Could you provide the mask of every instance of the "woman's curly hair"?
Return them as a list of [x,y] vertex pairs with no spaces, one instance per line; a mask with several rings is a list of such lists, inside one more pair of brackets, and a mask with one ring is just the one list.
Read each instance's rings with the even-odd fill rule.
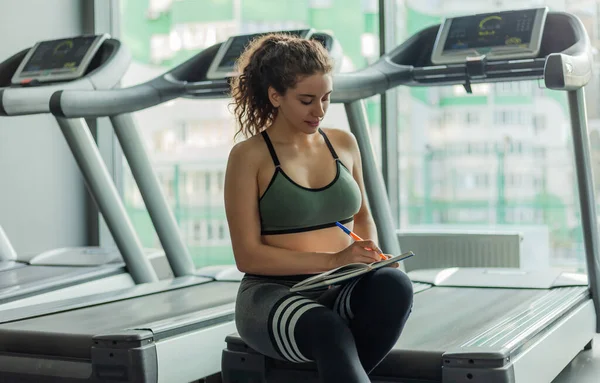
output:
[[274,122],[278,110],[271,104],[268,94],[269,87],[273,87],[279,94],[284,95],[287,90],[294,87],[302,76],[308,76],[318,73],[330,73],[333,69],[333,64],[325,48],[317,41],[300,38],[282,33],[270,33],[257,38],[251,41],[236,62],[236,69],[239,75],[233,78],[231,84],[231,94],[233,98],[234,112],[239,129],[235,136],[241,133],[246,137],[257,134]]

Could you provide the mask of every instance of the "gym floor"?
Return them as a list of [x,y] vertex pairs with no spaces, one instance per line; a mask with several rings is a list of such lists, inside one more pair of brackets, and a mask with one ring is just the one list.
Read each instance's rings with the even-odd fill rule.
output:
[[552,383],[596,383],[600,381],[600,335],[596,335],[593,342],[592,350],[586,351],[582,351],[561,373]]

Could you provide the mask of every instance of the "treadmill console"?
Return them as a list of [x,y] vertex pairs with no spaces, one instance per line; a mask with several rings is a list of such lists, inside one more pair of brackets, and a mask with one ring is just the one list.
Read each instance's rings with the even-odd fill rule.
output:
[[[211,80],[227,78],[236,75],[235,68],[234,69],[236,61],[242,53],[250,41],[267,33],[255,33],[257,34],[237,35],[231,37],[221,45],[206,75],[207,78]],[[313,29],[302,29],[296,30],[282,31],[278,32],[292,35],[303,38],[308,38],[314,33]],[[275,32],[267,32],[271,33]]]
[[89,35],[63,39],[52,40],[39,42],[32,47],[24,58],[13,76],[11,81],[13,85],[29,85],[33,82],[45,83],[50,82],[73,80],[83,76],[88,68],[91,61],[104,41],[110,37],[106,34],[99,35]]
[[431,60],[433,64],[446,64],[465,63],[469,58],[485,56],[487,60],[518,59],[535,58],[539,53],[548,7],[530,9],[514,10],[449,18],[445,19],[438,32],[433,49]]

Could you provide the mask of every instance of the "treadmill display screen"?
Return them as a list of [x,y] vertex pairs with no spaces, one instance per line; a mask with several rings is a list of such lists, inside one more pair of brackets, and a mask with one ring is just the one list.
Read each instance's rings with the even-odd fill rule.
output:
[[529,10],[513,11],[453,18],[444,47],[444,51],[453,50],[458,50],[489,47],[501,47],[508,46],[527,47],[531,41],[537,9],[527,9]]
[[431,58],[433,64],[444,64],[465,63],[469,57],[485,57],[489,60],[535,59],[540,51],[545,23],[548,12],[548,7],[506,11],[447,18],[442,24],[438,31]]
[[80,65],[83,59],[94,42],[96,38],[95,36],[86,36],[67,39],[49,41],[45,41],[39,44],[24,67],[22,73],[32,72],[61,69],[70,70],[76,70]]
[[262,34],[254,34],[252,35],[247,35],[234,37],[231,42],[227,50],[224,54],[221,61],[218,66],[219,70],[233,70],[235,63],[237,59],[241,54],[249,42]]
[[[218,65],[218,71],[233,71],[234,69],[235,63],[250,41],[266,33],[257,33],[248,35],[238,36],[232,38]],[[297,30],[285,31],[284,33],[300,37],[306,37],[310,30],[306,29],[307,30]]]

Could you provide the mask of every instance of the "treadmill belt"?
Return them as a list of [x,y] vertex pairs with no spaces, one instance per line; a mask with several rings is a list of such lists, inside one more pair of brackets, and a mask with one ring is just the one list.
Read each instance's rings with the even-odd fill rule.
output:
[[123,272],[124,267],[119,264],[96,267],[74,267],[52,266],[26,266],[0,272],[0,300],[9,301],[12,299],[25,297],[33,294],[37,294],[60,287],[65,287],[88,280],[91,280],[118,274]]
[[70,267],[38,266],[26,266],[3,271],[0,274],[0,294],[5,290],[10,290],[12,287],[28,285],[55,278],[67,278],[76,275],[88,273],[91,270],[98,270],[98,267],[91,268],[87,267]]
[[531,289],[492,289],[437,287],[415,295],[413,311],[399,340],[390,354],[374,371],[374,376],[400,376],[404,378],[418,378],[442,381],[442,355],[447,351],[458,347],[504,319],[514,314],[528,310],[535,301],[549,294],[549,290]]
[[93,345],[93,336],[135,328],[144,324],[194,312],[203,309],[234,302],[239,286],[239,282],[208,282],[193,286],[136,298],[127,299],[109,303],[0,325],[0,353],[11,353],[39,354],[78,358],[91,358],[90,349]]
[[426,351],[434,351],[443,352],[454,346],[458,346],[468,339],[476,335],[489,326],[520,306],[527,306],[540,297],[548,293],[548,290],[523,289],[497,289],[451,288],[437,287],[414,296],[414,307],[396,348]]

